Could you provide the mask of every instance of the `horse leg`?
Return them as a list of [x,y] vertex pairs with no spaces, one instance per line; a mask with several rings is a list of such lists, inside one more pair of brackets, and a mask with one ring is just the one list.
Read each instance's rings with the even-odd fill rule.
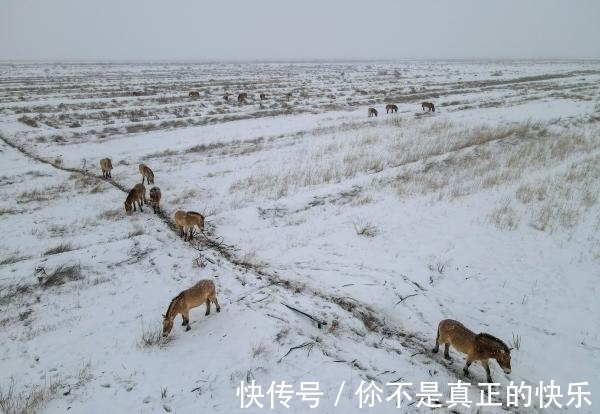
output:
[[487,382],[489,383],[493,383],[490,371],[489,364],[488,360],[482,360],[481,362],[485,369],[487,376]]
[[467,359],[465,367],[463,368],[463,372],[466,377],[469,377],[469,373],[468,370],[473,361],[470,356]]
[[218,312],[220,312],[221,308],[218,302],[216,295],[213,295],[210,299],[216,306],[217,313]]
[[451,361],[452,359],[449,354],[450,343],[445,343],[444,358]]
[[186,326],[186,332],[190,330],[191,328],[189,322],[189,310],[182,312],[183,323],[182,326]]
[[432,351],[433,353],[437,353],[439,350],[439,328],[438,330],[435,342],[435,346]]
[[205,302],[206,306],[206,309],[205,316],[208,316],[210,313],[210,303],[211,303],[209,299],[207,298]]

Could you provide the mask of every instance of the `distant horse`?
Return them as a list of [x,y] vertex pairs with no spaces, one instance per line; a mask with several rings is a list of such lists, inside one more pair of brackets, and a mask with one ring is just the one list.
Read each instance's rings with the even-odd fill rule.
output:
[[200,95],[198,91],[192,91],[190,92],[189,92],[188,96],[191,97],[199,97]]
[[186,332],[190,330],[189,319],[189,312],[191,308],[197,307],[204,303],[206,304],[206,310],[205,315],[209,315],[211,301],[215,306],[218,313],[221,309],[217,299],[215,286],[213,281],[206,279],[200,281],[190,288],[181,292],[171,300],[165,315],[163,315],[163,328],[162,333],[163,337],[167,337],[172,330],[174,319],[180,313],[182,317],[182,326],[186,326]]
[[389,113],[391,111],[393,113],[398,111],[398,107],[394,104],[389,104],[387,105],[386,106],[386,113]]
[[265,100],[267,98],[265,93],[260,93],[260,100]]
[[146,179],[148,185],[149,184],[154,184],[154,176],[153,172],[149,167],[142,163],[140,164],[139,165],[139,171],[142,176],[142,184],[144,183],[144,179]]
[[447,318],[439,323],[435,347],[432,351],[434,354],[438,352],[440,344],[445,344],[444,358],[451,360],[449,353],[450,344],[460,352],[467,354],[467,359],[465,367],[463,369],[464,374],[468,376],[468,369],[472,362],[478,360],[481,362],[486,371],[488,384],[492,382],[488,360],[495,359],[506,374],[511,374],[511,363],[510,348],[503,342],[499,339],[486,333],[482,333],[476,334],[465,327],[462,323]]
[[180,230],[180,235],[184,237],[184,241],[191,240],[193,237],[193,232],[194,226],[197,226],[200,231],[202,231],[204,227],[204,217],[202,214],[192,211],[188,211],[178,210],[174,215],[174,220],[176,224]]
[[152,207],[155,214],[160,212],[160,208],[159,205],[161,198],[161,192],[159,188],[157,187],[152,187],[149,193],[150,203],[149,203],[151,207]]
[[242,93],[238,94],[238,103],[245,103],[248,97],[247,93],[243,92],[245,93]]
[[132,94],[132,96],[142,96],[143,94],[143,92],[141,91],[133,91]]
[[422,110],[428,109],[428,111],[432,111],[435,112],[435,108],[433,103],[427,102],[422,102]]
[[368,108],[368,117],[372,117],[373,116],[377,117],[378,115],[378,113],[376,109],[374,108]]
[[113,168],[112,163],[110,158],[104,158],[100,160],[100,164],[102,172],[103,178],[108,179],[112,178],[111,177],[111,171]]
[[223,97],[224,101],[228,101],[229,99],[228,93],[227,95],[226,93]]
[[137,203],[141,212],[143,212],[142,205],[146,203],[145,196],[145,188],[143,184],[137,183],[134,188],[130,190],[126,199],[124,203],[126,213],[129,214],[133,211],[136,211],[136,203]]
[[293,96],[292,92],[288,92],[287,94],[286,92],[286,96],[285,94],[287,100],[289,101],[292,97]]

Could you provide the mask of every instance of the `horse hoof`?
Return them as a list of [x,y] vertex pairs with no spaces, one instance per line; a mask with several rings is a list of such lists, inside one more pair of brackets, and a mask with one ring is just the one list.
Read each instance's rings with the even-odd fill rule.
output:
[[432,348],[432,353],[436,353],[439,351],[437,350],[439,349],[435,348],[433,350]]
[[188,324],[185,330],[186,332],[192,329],[191,328],[189,325],[190,324]]
[[219,308],[217,308],[217,312],[220,312],[222,310]]

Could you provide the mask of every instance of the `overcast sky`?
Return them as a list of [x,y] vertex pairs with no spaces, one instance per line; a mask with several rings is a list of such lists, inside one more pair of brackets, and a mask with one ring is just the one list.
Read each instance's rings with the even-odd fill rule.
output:
[[468,58],[600,57],[600,0],[294,0],[0,0],[0,59],[4,61],[27,60],[234,60],[340,59]]

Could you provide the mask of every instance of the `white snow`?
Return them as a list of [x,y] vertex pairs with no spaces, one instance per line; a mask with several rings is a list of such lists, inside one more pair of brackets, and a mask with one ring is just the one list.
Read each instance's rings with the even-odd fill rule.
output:
[[[316,409],[294,393],[286,410],[275,398],[276,412],[397,412],[388,382],[412,382],[401,412],[431,412],[417,403],[421,382],[438,382],[444,400],[450,397],[449,382],[470,381],[471,408],[443,406],[438,413],[499,413],[507,407],[507,385],[560,385],[562,407],[540,408],[540,397],[533,395],[531,407],[508,408],[513,412],[594,412],[600,393],[600,306],[597,301],[600,272],[600,64],[594,61],[403,62],[263,64],[0,65],[0,137],[47,162],[38,161],[1,142],[0,167],[0,306],[0,402],[13,381],[15,391],[49,387],[41,413],[178,412],[253,413],[271,411],[268,389],[272,382],[290,384],[294,392],[315,381],[323,394]],[[471,364],[469,379],[461,374],[466,356],[451,348],[452,365],[431,351],[440,319],[457,319],[476,332],[488,332],[512,346],[512,374],[506,375],[495,361],[490,362],[492,378],[501,384],[498,400],[505,407],[476,407],[485,373],[479,362]],[[127,217],[123,207],[126,194],[102,179],[53,167],[50,163],[99,175],[98,160],[110,156],[114,181],[128,189],[141,179],[136,165],[142,161],[153,169],[166,218],[178,209],[195,210],[207,216],[207,234],[188,244],[148,207]],[[143,346],[143,333],[156,333],[171,298],[204,277],[214,279],[222,311],[204,317],[204,306],[191,310],[191,332],[184,332],[178,316],[170,337],[159,345]],[[253,379],[262,387],[264,407],[240,408],[239,382]],[[74,265],[79,278],[56,286],[44,286],[47,276],[61,266]],[[359,408],[358,388],[373,381],[382,391],[374,407]],[[570,406],[569,383],[585,382],[592,405]],[[243,90],[254,96],[247,105],[238,105],[236,97]],[[328,323],[322,328],[284,303]],[[420,101],[436,102],[436,113],[422,112]],[[398,104],[398,114],[385,114],[387,102]],[[370,105],[380,110],[376,120],[366,117]],[[18,120],[24,116],[38,120],[35,128]],[[128,133],[126,128],[139,124],[153,126]],[[200,98],[187,98],[189,90],[200,90]],[[132,90],[145,90],[145,96],[131,97]],[[160,126],[164,120],[190,123]],[[258,93],[266,92],[269,98],[261,104]]]

